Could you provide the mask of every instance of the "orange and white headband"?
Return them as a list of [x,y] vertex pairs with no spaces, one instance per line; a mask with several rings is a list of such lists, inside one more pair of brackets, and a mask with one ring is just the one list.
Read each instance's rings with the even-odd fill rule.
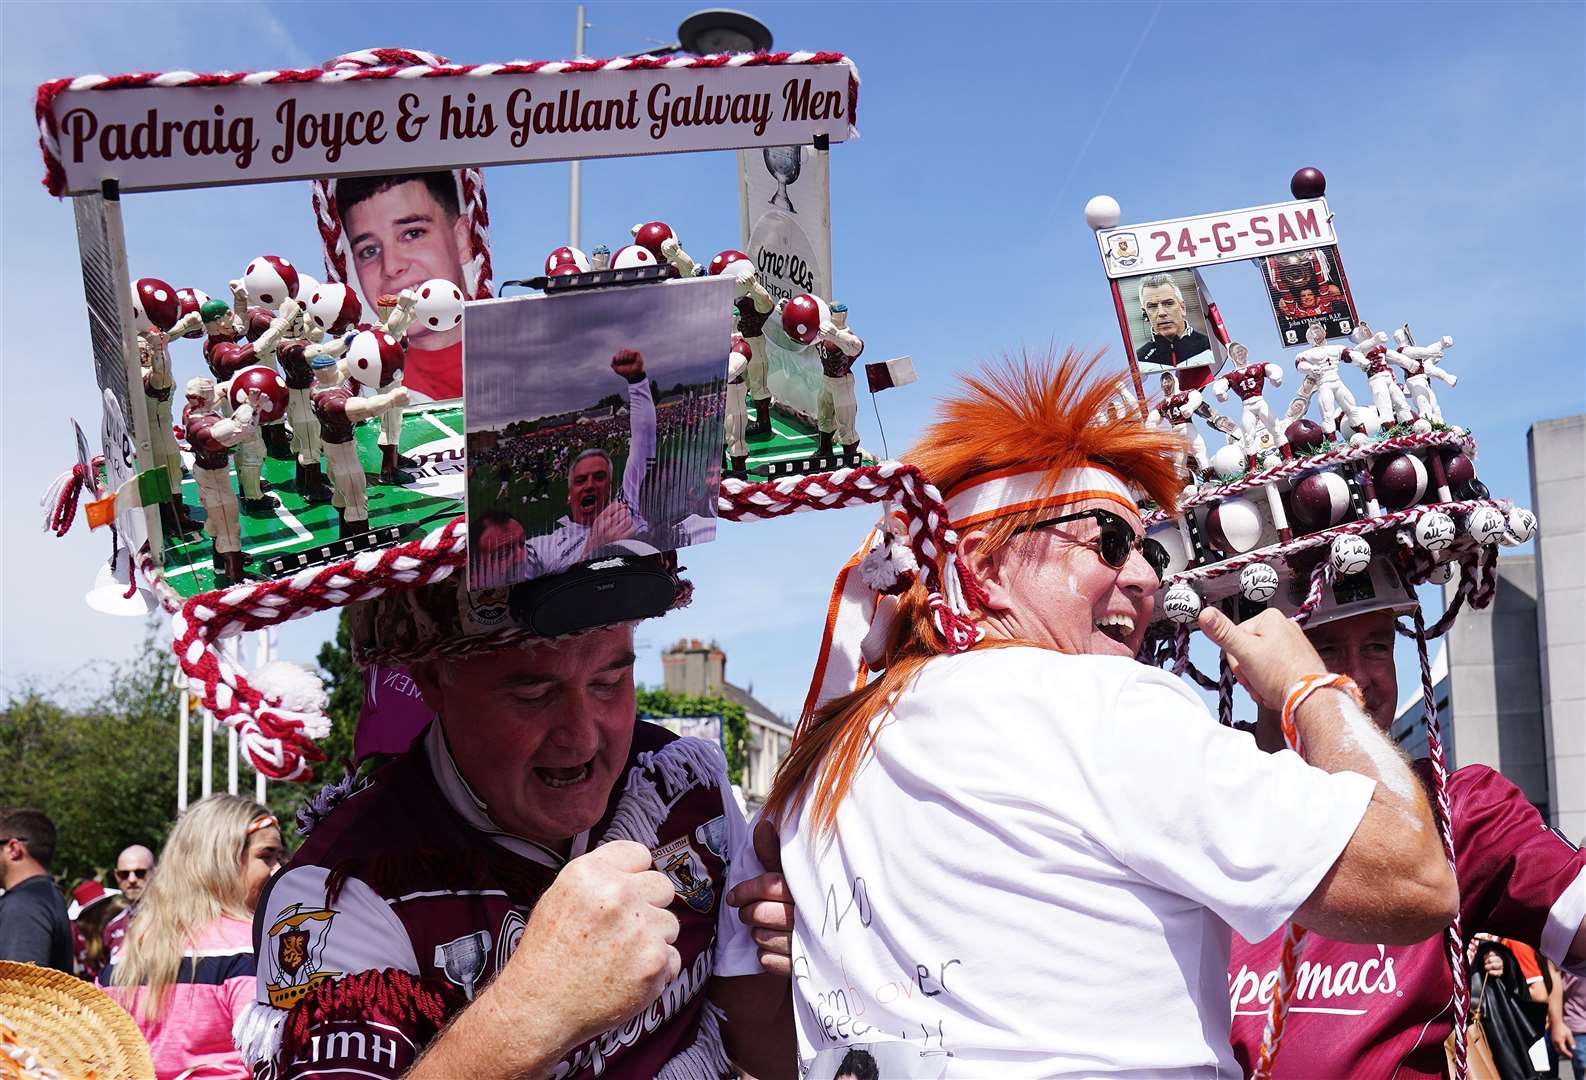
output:
[[264,814],[254,818],[247,827],[245,834],[249,836],[268,828],[279,828],[278,820],[274,815]]
[[[814,675],[804,704],[809,714],[826,701],[863,687],[867,672],[881,661],[897,602],[895,597],[880,595],[867,584],[860,563],[876,556],[875,547],[887,545],[887,537],[875,529],[842,568],[835,582]],[[944,500],[953,529],[960,535],[997,519],[1031,510],[1057,509],[1088,501],[1111,501],[1134,513],[1138,504],[1124,478],[1103,466],[1089,465],[1063,471],[1053,483],[1050,472],[1017,467],[978,474],[947,491]],[[955,607],[962,605],[955,554],[944,568],[944,590]]]
[[1012,468],[979,474],[965,480],[945,494],[945,502],[955,529],[962,534],[996,519],[1034,509],[1053,509],[1091,500],[1111,500],[1132,512],[1137,511],[1137,503],[1125,481],[1116,473],[1105,467],[1090,465],[1063,471],[1054,485],[1046,471]]

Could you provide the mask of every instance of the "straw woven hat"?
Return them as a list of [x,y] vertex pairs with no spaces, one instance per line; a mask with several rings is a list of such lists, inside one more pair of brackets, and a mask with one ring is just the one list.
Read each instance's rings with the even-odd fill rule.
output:
[[132,1018],[99,987],[54,969],[0,960],[0,1078],[65,1078],[69,1080],[152,1080],[155,1074],[149,1048]]

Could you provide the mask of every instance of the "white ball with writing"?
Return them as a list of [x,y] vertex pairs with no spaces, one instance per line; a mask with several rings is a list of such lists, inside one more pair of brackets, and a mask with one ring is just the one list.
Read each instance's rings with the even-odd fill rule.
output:
[[1510,546],[1522,544],[1530,540],[1534,536],[1537,526],[1537,519],[1531,511],[1523,507],[1514,507],[1509,511],[1502,542]]
[[1466,518],[1465,527],[1470,536],[1479,544],[1486,545],[1498,542],[1506,531],[1507,523],[1502,512],[1492,506],[1483,506],[1472,511]]
[[1184,625],[1195,622],[1201,609],[1201,599],[1193,587],[1183,582],[1178,582],[1168,588],[1162,599],[1162,609],[1165,615],[1176,624]]
[[1252,602],[1265,603],[1275,595],[1279,585],[1279,578],[1275,569],[1267,563],[1258,562],[1245,567],[1240,574],[1240,587],[1242,595]]
[[1454,562],[1446,562],[1435,565],[1428,573],[1426,581],[1431,584],[1444,584],[1452,579],[1454,571]]
[[1455,525],[1451,517],[1442,511],[1432,510],[1420,516],[1414,527],[1414,535],[1417,542],[1424,548],[1431,552],[1439,552],[1447,548],[1454,540],[1456,533]]
[[463,319],[464,296],[456,284],[446,279],[437,278],[425,281],[416,288],[417,302],[414,311],[414,324],[429,331],[443,331],[455,328]]
[[1331,545],[1330,558],[1334,569],[1341,575],[1351,575],[1360,573],[1367,569],[1371,558],[1371,549],[1369,543],[1362,537],[1350,533],[1335,538]]

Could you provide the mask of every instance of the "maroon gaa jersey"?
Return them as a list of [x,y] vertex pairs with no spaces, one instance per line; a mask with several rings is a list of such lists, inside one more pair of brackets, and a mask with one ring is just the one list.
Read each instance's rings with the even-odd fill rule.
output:
[[822,366],[824,376],[830,378],[839,378],[849,375],[853,366],[863,351],[863,341],[860,340],[860,350],[851,356],[847,354],[835,345],[823,341],[817,342],[816,351]]
[[[1306,934],[1286,1031],[1277,1062],[1277,1074],[1293,1078],[1377,1077],[1410,1080],[1445,1076],[1444,1042],[1452,1030],[1454,992],[1444,933],[1416,944],[1405,946],[1345,944]],[[1452,773],[1448,782],[1464,933],[1484,930],[1530,943],[1561,966],[1586,909],[1586,856],[1548,828],[1519,789],[1491,768],[1475,764]],[[1247,1075],[1259,1051],[1266,1014],[1277,979],[1282,930],[1254,945],[1234,934],[1229,974],[1233,1048]],[[1423,759],[1415,765],[1429,793],[1432,786],[1429,762]]]
[[321,426],[321,438],[323,442],[337,444],[351,442],[354,437],[354,423],[346,414],[346,403],[356,395],[356,388],[346,383],[329,387],[316,387],[311,390],[311,406]]
[[[494,977],[517,946],[534,905],[567,861],[555,851],[499,829],[458,772],[439,723],[319,822],[286,871],[272,882],[256,913],[257,1001],[236,1027],[237,1043],[259,1079],[402,1077],[437,1031]],[[759,974],[756,945],[723,897],[730,885],[761,871],[726,778],[726,761],[717,745],[639,722],[628,760],[600,823],[573,840],[569,859],[612,839],[636,840],[652,850],[654,865],[674,882],[681,972],[651,1005],[630,1020],[577,1048],[553,1071],[555,1078],[732,1077],[719,1029],[720,1013],[705,998],[711,977]]]
[[1257,363],[1240,368],[1230,373],[1226,378],[1230,387],[1241,400],[1248,400],[1261,397],[1267,377],[1265,363]]

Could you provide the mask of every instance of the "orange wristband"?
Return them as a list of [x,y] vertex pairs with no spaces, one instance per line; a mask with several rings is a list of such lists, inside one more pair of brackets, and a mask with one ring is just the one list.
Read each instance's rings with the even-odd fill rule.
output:
[[1327,673],[1305,675],[1295,682],[1286,695],[1281,716],[1282,729],[1287,745],[1297,752],[1301,751],[1299,734],[1294,724],[1293,718],[1299,707],[1316,691],[1324,689],[1338,689],[1348,693],[1357,705],[1363,706],[1363,697],[1357,684],[1347,675]]

